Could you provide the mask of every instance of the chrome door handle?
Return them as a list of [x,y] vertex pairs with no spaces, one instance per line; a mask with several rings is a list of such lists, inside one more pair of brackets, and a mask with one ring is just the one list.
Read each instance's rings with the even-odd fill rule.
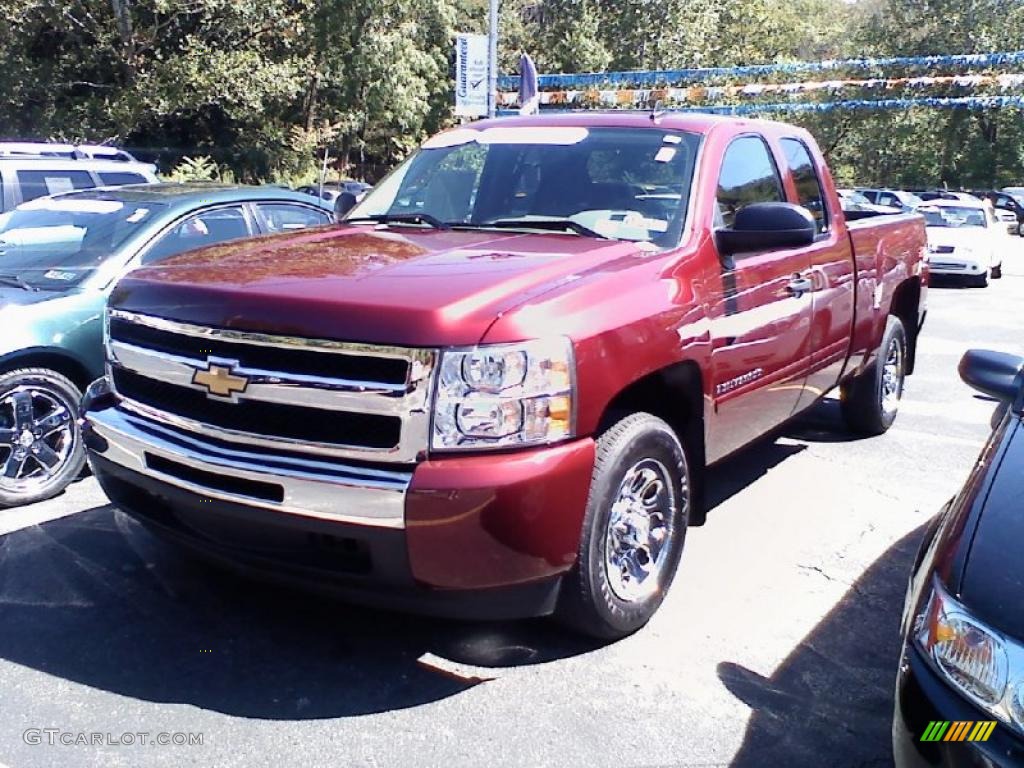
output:
[[813,281],[809,278],[798,276],[794,276],[794,278],[788,283],[787,288],[794,296],[798,297],[813,290]]

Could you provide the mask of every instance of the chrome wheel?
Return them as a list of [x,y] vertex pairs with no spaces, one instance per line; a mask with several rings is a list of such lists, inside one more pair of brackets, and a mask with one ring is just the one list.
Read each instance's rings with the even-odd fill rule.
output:
[[903,349],[900,339],[893,337],[886,352],[882,371],[880,396],[882,411],[887,416],[891,416],[897,411],[902,394],[904,379],[904,356]]
[[605,562],[609,586],[618,599],[628,602],[642,601],[658,590],[664,565],[670,559],[676,503],[681,503],[672,487],[671,475],[661,462],[648,458],[635,463],[625,474],[611,509],[605,545]]
[[74,450],[77,439],[73,405],[56,393],[37,386],[17,386],[0,396],[0,491],[29,495],[40,491],[63,470]]

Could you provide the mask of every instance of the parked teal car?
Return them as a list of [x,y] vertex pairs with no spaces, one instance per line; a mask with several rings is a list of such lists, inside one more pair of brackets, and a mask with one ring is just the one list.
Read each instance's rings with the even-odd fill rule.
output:
[[103,374],[102,317],[107,296],[118,278],[130,269],[189,250],[234,239],[324,225],[333,221],[333,213],[322,201],[287,189],[201,184],[144,184],[113,188],[85,190],[31,201],[0,216],[0,508],[42,500],[58,493],[83,470],[84,453],[76,423],[79,401],[88,384]]

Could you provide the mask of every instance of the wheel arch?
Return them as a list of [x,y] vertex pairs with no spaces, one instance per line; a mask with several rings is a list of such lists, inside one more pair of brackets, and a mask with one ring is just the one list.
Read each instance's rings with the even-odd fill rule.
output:
[[15,352],[0,359],[0,375],[21,368],[40,368],[52,370],[64,376],[73,382],[83,393],[94,378],[84,363],[65,351],[43,348],[30,348]]
[[692,360],[684,360],[659,369],[631,382],[614,395],[603,410],[598,426],[598,432],[603,431],[625,415],[644,411],[660,418],[669,425],[686,450],[690,467],[692,491],[691,526],[702,524],[704,520],[703,468],[706,462],[705,400],[703,372],[699,364]]
[[899,318],[904,326],[908,344],[908,357],[906,371],[908,375],[913,373],[916,361],[917,341],[920,324],[920,306],[922,287],[920,276],[913,276],[896,287],[890,305],[890,314]]

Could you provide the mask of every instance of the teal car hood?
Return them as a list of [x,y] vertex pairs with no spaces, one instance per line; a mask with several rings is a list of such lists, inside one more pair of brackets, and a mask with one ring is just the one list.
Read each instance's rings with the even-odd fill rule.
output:
[[65,294],[43,291],[27,291],[23,289],[11,286],[0,285],[0,310],[8,306],[15,305],[22,306],[42,303],[53,300],[54,298],[63,296]]

